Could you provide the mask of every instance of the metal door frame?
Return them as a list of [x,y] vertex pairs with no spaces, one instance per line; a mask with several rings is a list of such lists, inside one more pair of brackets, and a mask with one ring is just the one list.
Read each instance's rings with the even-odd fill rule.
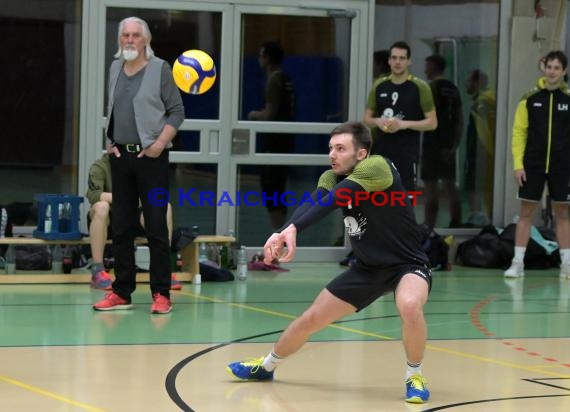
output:
[[[226,2],[205,0],[198,2],[185,0],[165,1],[102,0],[84,3],[81,58],[82,66],[81,72],[79,170],[79,193],[86,193],[89,165],[99,157],[105,121],[105,84],[105,35],[107,8],[168,9],[190,11],[210,11],[222,13],[221,59],[220,96],[219,119],[215,120],[186,119],[179,130],[200,130],[200,152],[171,152],[170,161],[174,163],[215,163],[218,168],[217,187],[220,194],[222,189],[234,194],[237,189],[237,172],[239,165],[264,163],[269,164],[280,162],[284,155],[254,154],[254,139],[250,139],[249,155],[231,155],[231,134],[233,129],[249,129],[252,137],[257,131],[273,132],[308,133],[328,134],[334,125],[330,123],[284,123],[257,122],[238,120],[241,70],[234,69],[241,67],[241,37],[234,34],[242,32],[241,23],[243,14],[270,14],[329,17],[342,17],[347,11],[352,18],[350,43],[348,115],[349,119],[362,119],[370,75],[368,66],[372,37],[370,28],[373,21],[374,4],[373,0],[317,1],[300,6],[278,6],[269,1],[252,1],[242,5]],[[343,247],[300,248],[297,260],[327,260],[334,259],[346,252]],[[236,226],[236,215],[227,203],[216,209],[216,234],[223,234]],[[293,165],[328,165],[327,154],[317,155],[292,155],[287,161]],[[218,142],[218,152],[208,152],[212,139]],[[314,248],[323,253],[314,253]],[[256,248],[262,245],[250,245]]]

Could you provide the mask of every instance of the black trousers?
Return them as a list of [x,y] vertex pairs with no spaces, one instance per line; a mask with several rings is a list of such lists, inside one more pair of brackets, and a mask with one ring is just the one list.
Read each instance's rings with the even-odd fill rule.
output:
[[121,149],[121,157],[110,156],[113,188],[112,193],[113,198],[112,209],[113,213],[112,228],[115,280],[113,284],[113,291],[118,295],[128,300],[136,288],[136,271],[134,242],[139,224],[139,199],[141,204],[145,225],[145,231],[149,246],[150,256],[150,288],[152,294],[159,293],[169,298],[171,281],[170,250],[166,215],[168,199],[160,203],[161,196],[156,196],[157,191],[167,194],[169,186],[169,154],[167,149],[157,158],[144,157],[138,158],[138,153],[131,153]]

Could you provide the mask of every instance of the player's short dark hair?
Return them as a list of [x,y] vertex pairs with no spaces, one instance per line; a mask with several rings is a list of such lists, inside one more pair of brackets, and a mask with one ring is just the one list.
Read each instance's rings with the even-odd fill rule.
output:
[[411,49],[407,42],[401,41],[397,41],[391,45],[389,50],[391,55],[392,50],[395,48],[399,49],[403,49],[407,51],[407,58],[410,59],[411,57]]
[[353,143],[356,149],[365,149],[369,154],[372,143],[372,139],[371,135],[370,130],[367,125],[362,122],[350,121],[341,124],[335,127],[331,132],[331,137],[335,135],[342,134],[351,134],[353,137]]
[[443,73],[445,70],[446,66],[446,62],[444,58],[440,55],[435,54],[427,57],[425,60],[433,64],[438,73]]
[[284,50],[278,42],[272,41],[268,41],[270,42],[265,42],[262,46],[263,54],[268,57],[272,64],[278,65],[282,63],[284,56]]
[[553,50],[555,51],[550,51],[544,58],[543,60],[545,64],[545,65],[550,61],[554,60],[558,60],[561,63],[564,70],[567,68],[567,64],[568,62],[567,57],[564,52],[563,52],[559,50]]

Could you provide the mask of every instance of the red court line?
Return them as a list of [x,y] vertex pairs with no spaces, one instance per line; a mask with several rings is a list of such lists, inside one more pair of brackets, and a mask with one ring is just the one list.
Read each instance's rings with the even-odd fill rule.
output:
[[[479,316],[482,311],[484,307],[496,300],[498,298],[495,296],[490,296],[485,299],[479,302],[471,309],[470,314],[471,324],[483,334],[489,337],[497,336],[487,329],[480,319]],[[517,346],[513,343],[509,341],[506,341],[501,339],[501,343],[507,346],[509,346],[513,349],[520,352],[525,352],[527,355],[537,357],[542,357],[543,360],[552,363],[556,363],[561,361],[554,358],[548,357],[544,357],[541,353],[533,352],[523,347]],[[570,368],[570,364],[566,364],[560,363],[560,365],[566,367]]]

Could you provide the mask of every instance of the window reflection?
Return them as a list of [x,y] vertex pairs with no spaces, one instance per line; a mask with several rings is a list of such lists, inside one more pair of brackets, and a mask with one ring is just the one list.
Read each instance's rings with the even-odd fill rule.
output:
[[196,152],[200,151],[200,131],[195,131],[179,130],[176,135],[172,142],[173,144],[172,150],[179,151],[185,151]]
[[0,20],[0,37],[4,40],[2,46],[3,64],[0,64],[0,76],[2,80],[2,98],[0,104],[3,137],[0,141],[0,202],[4,205],[14,202],[32,202],[35,193],[74,193],[77,186],[77,158],[79,114],[79,95],[81,28],[81,1],[62,0],[45,7],[30,7],[29,2],[13,1],[3,2]]
[[[348,46],[338,47],[339,39],[346,39],[350,37],[350,20],[341,18],[261,15],[243,15],[243,49],[240,120],[290,121],[301,122],[329,122],[338,123],[347,120],[348,90],[347,92],[349,51]],[[288,83],[294,94],[294,113],[290,118],[276,116],[261,118],[257,116],[251,117],[251,112],[262,111],[274,95],[271,86],[275,79],[275,61],[271,66],[263,46],[269,42],[278,44],[284,52],[282,62],[278,63],[278,71],[284,75],[283,83]]]
[[217,182],[217,165],[211,164],[171,164],[170,185],[170,199],[173,209],[173,217],[174,227],[190,227],[197,224],[200,228],[200,234],[211,234],[216,233],[216,210],[215,201],[211,204],[210,199],[217,199],[218,196],[216,188]]
[[[251,193],[248,202],[236,207],[239,237],[241,243],[248,245],[263,245],[269,234],[273,232],[272,221],[272,215],[274,196],[272,191],[266,193],[266,205],[263,204],[261,191],[265,190],[262,186],[261,178],[262,170],[269,166],[261,165],[240,165],[238,171],[238,186],[240,193]],[[290,217],[305,194],[310,193],[315,189],[319,176],[330,166],[289,166],[289,173],[287,174],[285,198],[287,204],[286,217]],[[303,232],[303,236],[298,237],[298,246],[342,246],[344,241],[344,229],[340,209],[323,219],[323,224],[311,226]],[[279,165],[269,167],[283,167]]]
[[[494,167],[495,137],[495,107],[499,20],[500,1],[479,0],[466,3],[458,0],[441,3],[418,0],[407,1],[377,0],[374,50],[384,50],[397,40],[406,40],[411,46],[413,64],[410,69],[413,75],[427,80],[424,71],[426,57],[435,54],[441,55],[447,63],[444,77],[452,81],[458,88],[462,102],[463,126],[456,154],[456,165],[455,182],[459,189],[459,193],[462,221],[452,222],[447,192],[440,183],[438,195],[439,205],[435,227],[459,226],[464,227],[483,226],[491,221]],[[432,24],[414,24],[413,29],[407,31],[401,24],[404,14],[409,22],[446,21],[445,27]],[[424,222],[424,204],[415,209],[418,222]],[[480,73],[483,81],[474,88],[473,73]],[[418,188],[422,191],[426,186],[419,175]]]
[[[351,20],[343,18],[247,14],[242,16],[242,56],[239,119],[264,122],[321,122],[338,123],[348,120],[348,87],[350,50],[349,45]],[[240,232],[240,240],[246,244],[263,244],[271,231],[280,228],[296,207],[281,203],[281,195],[300,196],[305,192],[312,192],[321,172],[328,167],[304,166],[288,166],[286,155],[280,165],[239,166],[238,186],[242,192],[247,188],[270,195],[274,194],[279,198],[278,205],[239,206],[237,219]],[[300,133],[288,133],[285,125],[279,132],[257,132],[255,139],[255,154],[327,154],[330,136]],[[343,230],[342,223],[336,215],[327,217],[327,230],[308,229],[306,235],[299,239],[303,246],[330,246],[343,244]]]
[[465,90],[470,97],[468,106],[469,114],[465,141],[464,188],[467,194],[471,213],[470,218],[477,225],[490,223],[487,218],[491,216],[492,206],[495,137],[496,111],[496,99],[495,94],[489,83],[489,77],[486,72],[480,69],[475,69],[467,75]]

